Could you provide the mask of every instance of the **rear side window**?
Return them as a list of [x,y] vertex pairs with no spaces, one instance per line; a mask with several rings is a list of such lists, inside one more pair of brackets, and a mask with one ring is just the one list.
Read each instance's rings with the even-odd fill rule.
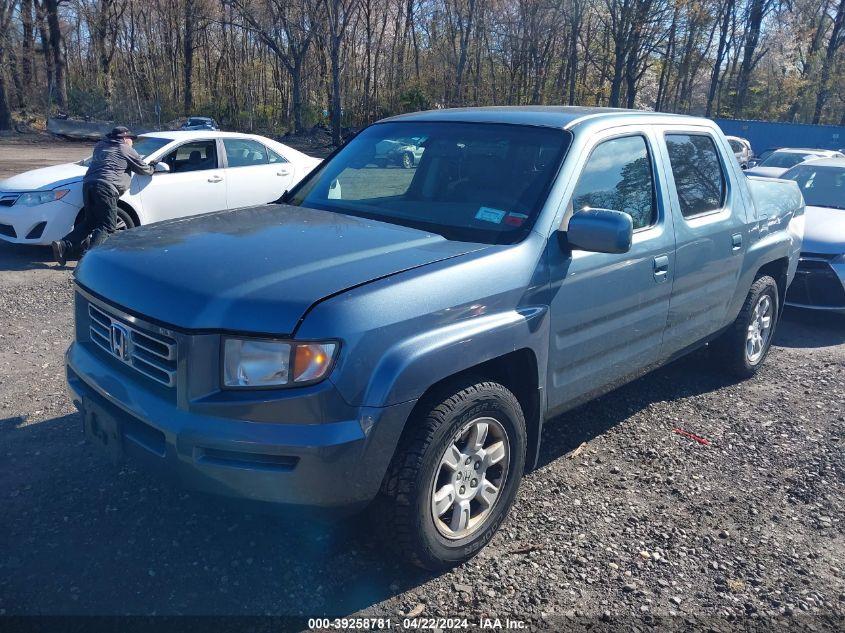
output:
[[229,168],[263,165],[268,163],[267,149],[260,143],[249,139],[227,138],[223,140]]
[[726,180],[713,139],[707,135],[683,134],[670,134],[665,137],[671,166],[679,201],[681,213],[686,218],[704,214],[721,209],[724,205],[726,193]]
[[573,194],[573,210],[577,212],[587,209],[609,209],[625,212],[632,216],[634,230],[653,225],[657,219],[651,161],[644,137],[638,135],[612,139],[599,144],[590,155]]

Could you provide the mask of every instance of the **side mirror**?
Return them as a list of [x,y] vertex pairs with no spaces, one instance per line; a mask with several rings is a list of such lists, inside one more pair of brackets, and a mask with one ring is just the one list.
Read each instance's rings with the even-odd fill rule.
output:
[[168,163],[162,162],[157,162],[154,166],[154,173],[166,173],[170,172],[170,167]]
[[587,209],[576,213],[571,217],[566,232],[566,240],[571,248],[590,252],[609,253],[624,253],[629,251],[632,245],[633,223],[631,215],[619,211],[604,209]]

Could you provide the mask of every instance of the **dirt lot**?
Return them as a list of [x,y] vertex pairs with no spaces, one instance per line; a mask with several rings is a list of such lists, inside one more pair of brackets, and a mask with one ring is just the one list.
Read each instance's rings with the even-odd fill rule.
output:
[[57,142],[46,137],[34,136],[26,136],[14,138],[0,138],[0,179],[32,169],[68,162],[75,162],[90,155],[93,144],[85,142]]
[[[117,469],[83,440],[80,420],[64,392],[62,355],[71,339],[71,271],[50,264],[47,249],[0,246],[0,604],[0,615],[41,614],[386,615],[398,622],[401,615],[467,617],[471,626],[485,616],[523,620],[538,629],[642,627],[649,624],[789,630],[842,630],[845,588],[845,320],[787,310],[765,368],[753,380],[737,383],[724,379],[702,351],[564,416],[545,430],[541,467],[526,477],[514,509],[502,530],[479,556],[453,571],[434,576],[398,566],[357,520],[330,527],[251,513],[203,496],[179,491],[127,466]],[[0,140],[0,171],[21,168],[58,156],[53,146],[21,148]],[[678,427],[708,440],[707,446],[673,432]],[[77,146],[63,147],[62,156],[78,155]]]

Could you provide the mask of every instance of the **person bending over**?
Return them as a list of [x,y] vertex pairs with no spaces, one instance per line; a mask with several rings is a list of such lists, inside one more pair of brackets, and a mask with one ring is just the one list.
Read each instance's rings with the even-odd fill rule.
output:
[[101,243],[116,230],[118,215],[117,200],[129,187],[132,173],[143,175],[151,175],[154,169],[152,164],[147,164],[133,148],[132,134],[126,127],[118,126],[96,144],[91,161],[83,181],[83,192],[84,214],[78,225],[61,240],[52,242],[53,255],[60,265],[65,265],[68,257],[79,257],[86,249]]

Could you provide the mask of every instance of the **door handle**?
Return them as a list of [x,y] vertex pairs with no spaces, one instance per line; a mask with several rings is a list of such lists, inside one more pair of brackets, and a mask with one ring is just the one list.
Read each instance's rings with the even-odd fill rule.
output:
[[653,261],[653,273],[655,280],[661,283],[666,281],[668,279],[669,261],[669,257],[665,254],[660,256],[656,256]]
[[742,246],[742,240],[743,242],[742,234],[738,233],[731,236],[732,244],[732,251],[739,251]]
[[218,175],[214,175],[208,178],[208,183],[217,183],[222,181],[224,179],[220,176]]
[[288,170],[284,169],[281,170],[277,172],[277,176],[288,176],[290,172]]

